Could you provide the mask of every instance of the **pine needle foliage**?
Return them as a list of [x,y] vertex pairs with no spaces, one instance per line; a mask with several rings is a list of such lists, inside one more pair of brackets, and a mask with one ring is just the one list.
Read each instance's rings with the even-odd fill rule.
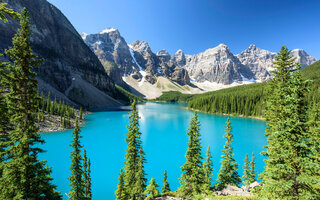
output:
[[320,180],[315,178],[319,164],[312,161],[314,153],[311,146],[309,144],[312,137],[308,132],[307,117],[307,105],[305,101],[306,93],[309,91],[308,82],[303,80],[298,66],[294,64],[295,57],[290,56],[290,52],[284,45],[275,58],[274,66],[275,70],[273,73],[274,77],[270,83],[270,94],[267,101],[266,110],[267,129],[266,130],[267,141],[266,150],[263,154],[268,157],[265,161],[266,166],[264,172],[260,175],[264,183],[261,192],[262,198],[277,199],[319,199],[319,194],[315,188],[315,185],[319,185]]
[[158,186],[158,185],[153,177],[152,177],[150,181],[150,184],[146,187],[145,194],[146,196],[147,194],[146,200],[149,200],[159,196],[159,192],[157,188]]
[[85,149],[83,155],[83,172],[82,179],[84,186],[84,199],[86,200],[90,200],[92,199],[91,182],[91,164],[90,159],[87,158],[87,154]]
[[84,189],[83,178],[82,180],[83,174],[83,169],[81,151],[82,146],[80,142],[80,138],[81,138],[80,134],[80,130],[78,122],[78,119],[76,119],[75,126],[75,128],[73,132],[73,140],[70,146],[71,146],[73,150],[72,150],[70,155],[71,159],[71,164],[70,168],[71,174],[68,179],[69,179],[70,184],[69,199],[72,200],[84,199],[85,194]]
[[124,183],[124,171],[125,170],[121,169],[119,176],[118,182],[117,189],[115,192],[116,198],[118,200],[126,200],[126,196],[127,196],[125,192]]
[[[126,151],[125,160],[125,165],[123,169],[124,173],[124,192],[120,191],[118,187],[117,193],[119,197],[126,199],[130,199],[134,200],[139,199],[143,200],[145,197],[144,193],[146,185],[146,177],[145,179],[146,174],[144,170],[144,164],[146,161],[145,157],[145,153],[143,150],[141,138],[141,133],[139,129],[139,115],[136,106],[136,100],[132,104],[132,110],[129,117],[129,125],[127,126],[128,132],[126,136],[127,147]],[[119,175],[119,183],[121,187],[120,180],[121,180]]]
[[8,20],[6,16],[6,15],[10,17],[10,18],[14,18],[18,19],[20,16],[20,14],[16,12],[12,9],[10,9],[7,7],[7,3],[4,3],[3,0],[0,0],[0,20],[4,21],[5,23],[9,21]]
[[250,163],[248,154],[246,154],[246,156],[244,160],[243,172],[242,181],[244,185],[248,186],[250,183],[250,171],[251,173],[250,167]]
[[252,152],[252,156],[250,164],[251,165],[250,168],[249,185],[250,184],[254,182],[257,181],[256,176],[256,168],[255,157],[254,152]]
[[163,185],[161,189],[161,195],[164,196],[166,195],[171,191],[167,177],[167,170],[165,170],[163,180]]
[[[40,137],[36,123],[37,106],[37,102],[39,98],[37,90],[38,84],[35,79],[36,75],[33,71],[33,67],[39,67],[42,60],[37,58],[33,53],[31,48],[30,41],[31,31],[30,33],[29,15],[28,11],[24,7],[20,19],[20,27],[17,32],[12,41],[13,46],[4,52],[11,57],[12,64],[6,64],[6,73],[5,80],[7,85],[6,98],[8,112],[6,113],[10,119],[10,123],[14,128],[9,133],[5,143],[0,142],[5,146],[5,151],[1,153],[9,159],[1,163],[2,173],[0,180],[0,199],[62,199],[56,190],[56,186],[51,184],[52,178],[50,177],[51,169],[46,166],[46,161],[39,161],[38,154],[44,151],[37,146],[45,142]],[[13,11],[0,7],[2,13],[8,11],[10,17]]]
[[209,146],[206,153],[206,157],[204,162],[203,165],[204,179],[203,188],[205,192],[206,193],[208,194],[211,188],[213,171],[214,170],[213,168],[212,155],[210,149],[210,147]]
[[217,180],[218,184],[217,182],[216,188],[220,190],[224,188],[228,185],[232,185],[237,186],[242,182],[238,173],[238,166],[239,166],[236,162],[234,158],[233,147],[232,148],[233,137],[231,123],[230,118],[228,118],[226,124],[226,128],[224,138],[226,138],[227,139],[222,152],[223,152],[222,156],[221,165]]
[[189,140],[187,144],[188,147],[185,155],[186,159],[185,164],[181,167],[182,173],[180,180],[181,185],[178,190],[182,196],[189,197],[195,194],[201,193],[203,184],[203,180],[204,176],[202,159],[201,150],[202,147],[200,141],[200,124],[198,120],[198,116],[196,112],[190,121],[190,125],[188,129],[187,135],[189,136]]

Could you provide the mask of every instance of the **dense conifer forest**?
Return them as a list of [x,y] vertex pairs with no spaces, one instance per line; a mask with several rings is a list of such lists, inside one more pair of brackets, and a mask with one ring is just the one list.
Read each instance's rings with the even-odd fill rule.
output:
[[[155,99],[155,101],[178,102],[188,102],[188,108],[204,112],[222,114],[226,114],[246,116],[263,117],[264,113],[265,99],[268,93],[269,84],[267,81],[263,83],[256,83],[247,85],[243,85],[234,87],[206,93],[193,95],[187,94],[183,94],[179,92],[166,92],[161,96]],[[306,96],[307,101],[310,106],[314,102],[320,102],[320,60],[300,70],[301,71],[301,76],[306,80],[310,80],[310,91]]]

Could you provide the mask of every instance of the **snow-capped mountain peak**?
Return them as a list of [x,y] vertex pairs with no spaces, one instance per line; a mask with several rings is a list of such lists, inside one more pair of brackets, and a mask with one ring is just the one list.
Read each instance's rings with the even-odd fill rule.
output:
[[84,41],[88,35],[87,33],[83,32],[81,32],[80,35],[81,36]]

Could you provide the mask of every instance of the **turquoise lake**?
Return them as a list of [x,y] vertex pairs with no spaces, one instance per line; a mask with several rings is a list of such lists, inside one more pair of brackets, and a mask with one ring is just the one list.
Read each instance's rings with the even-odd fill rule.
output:
[[[188,138],[186,134],[193,112],[186,109],[185,104],[155,103],[138,104],[138,109],[140,117],[140,130],[142,133],[142,139],[147,161],[145,168],[149,182],[150,178],[154,177],[161,188],[164,170],[167,170],[169,183],[172,190],[176,190],[179,186],[179,178],[181,174],[180,166],[184,164]],[[115,199],[114,192],[117,186],[119,173],[124,164],[124,159],[126,146],[125,137],[127,131],[126,126],[129,122],[128,117],[128,111],[110,111],[106,112],[96,112],[86,116],[87,120],[85,125],[81,129],[81,142],[87,151],[88,156],[91,160],[92,165],[91,169],[93,198],[95,200],[110,200]],[[264,165],[263,157],[260,153],[266,143],[266,137],[264,136],[265,126],[265,122],[261,120],[237,117],[231,117],[234,139],[233,145],[235,154],[236,161],[240,164],[239,169],[239,173],[242,177],[242,168],[246,152],[251,157],[252,152],[255,152],[257,168],[258,173],[262,173]],[[52,175],[59,191],[63,194],[63,198],[67,199],[66,193],[69,191],[69,183],[67,178],[70,174],[70,155],[71,147],[68,146],[72,140],[72,130],[67,131],[41,134],[46,143],[40,146],[47,151],[40,155],[40,159],[47,160],[49,165],[53,170]],[[214,169],[213,174],[213,180],[215,180],[220,167],[220,159],[225,139],[223,138],[227,116],[199,113],[200,131],[202,136],[201,140],[204,153],[209,145],[213,156]]]

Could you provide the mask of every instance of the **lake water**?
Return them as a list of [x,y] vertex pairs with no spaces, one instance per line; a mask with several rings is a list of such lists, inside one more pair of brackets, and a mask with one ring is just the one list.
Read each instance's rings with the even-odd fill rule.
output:
[[[172,190],[176,190],[179,186],[179,178],[181,174],[180,166],[184,164],[188,138],[186,134],[193,112],[185,109],[185,104],[153,103],[147,103],[138,106],[140,118],[140,129],[142,133],[142,139],[147,161],[145,168],[149,182],[150,178],[154,176],[161,189],[164,170],[167,170],[169,183]],[[123,166],[126,146],[125,137],[127,131],[126,126],[129,122],[128,117],[128,111],[110,111],[108,112],[97,112],[86,116],[87,120],[85,125],[81,129],[81,133],[82,137],[81,142],[87,151],[87,155],[91,160],[92,165],[91,169],[93,198],[95,200],[108,200],[115,199],[114,191],[116,190],[119,171]],[[237,117],[231,117],[234,137],[233,145],[235,154],[236,161],[240,164],[239,173],[242,177],[242,171],[243,161],[247,152],[250,156],[255,151],[257,168],[258,173],[262,172],[264,164],[263,161],[264,157],[259,155],[267,141],[264,135],[265,126],[265,122],[260,120]],[[69,191],[69,183],[67,178],[70,174],[70,155],[71,147],[68,146],[72,140],[72,130],[62,132],[48,133],[42,134],[42,138],[47,142],[41,147],[48,151],[40,155],[40,159],[48,160],[48,165],[52,167],[54,182],[62,193],[65,199],[67,199],[66,193]],[[213,179],[215,180],[220,167],[220,163],[221,153],[226,139],[223,138],[227,116],[199,113],[199,120],[201,124],[200,131],[202,135],[201,141],[204,153],[209,145],[213,154],[214,172]]]

